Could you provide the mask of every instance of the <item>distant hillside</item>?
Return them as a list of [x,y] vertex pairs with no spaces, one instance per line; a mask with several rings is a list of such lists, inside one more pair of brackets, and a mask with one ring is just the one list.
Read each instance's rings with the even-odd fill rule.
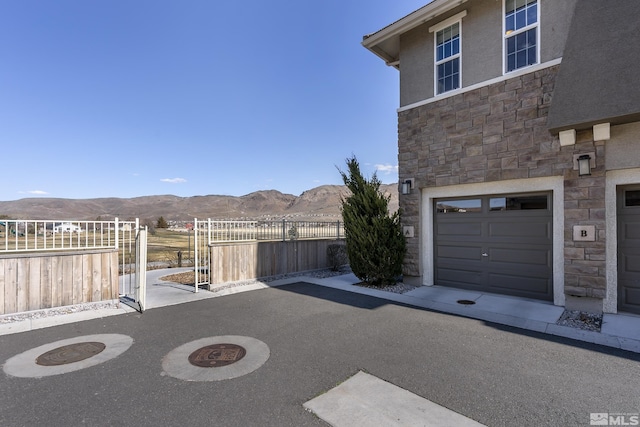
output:
[[[345,186],[325,185],[304,192],[299,196],[284,194],[275,190],[259,191],[239,197],[214,195],[186,197],[167,195],[138,197],[126,199],[117,198],[77,199],[42,198],[28,198],[15,201],[0,202],[0,215],[5,215],[12,219],[65,219],[94,220],[98,217],[109,219],[116,217],[123,219],[135,218],[148,219],[156,219],[161,216],[168,220],[187,221],[196,218],[232,219],[247,218],[255,219],[268,217],[306,219],[322,219],[332,220],[340,217],[340,198],[348,192]],[[380,190],[391,196],[390,210],[394,211],[398,209],[398,197],[397,184],[382,185]]]

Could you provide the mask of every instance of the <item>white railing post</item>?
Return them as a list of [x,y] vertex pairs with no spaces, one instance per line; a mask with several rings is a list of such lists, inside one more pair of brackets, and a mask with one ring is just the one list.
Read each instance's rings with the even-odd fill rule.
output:
[[286,221],[284,218],[282,221],[282,240],[283,242],[286,241]]
[[197,218],[194,218],[194,223],[193,227],[194,235],[194,292],[197,293],[199,286],[198,287],[199,281],[199,253],[198,249],[199,243],[199,238],[198,240],[199,232],[198,222]]
[[119,221],[118,217],[115,217],[114,223],[115,227],[115,248],[118,249],[119,249]]
[[140,308],[140,312],[144,311],[146,304],[146,275],[147,253],[147,225],[142,229],[138,229],[138,219],[136,219],[136,256],[135,260],[136,282],[135,296]]

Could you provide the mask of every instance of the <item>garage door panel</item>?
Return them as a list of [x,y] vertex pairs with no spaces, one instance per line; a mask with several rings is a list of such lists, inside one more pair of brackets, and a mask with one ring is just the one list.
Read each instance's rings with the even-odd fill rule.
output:
[[523,226],[523,221],[519,222],[515,222],[492,223],[489,224],[489,237],[498,238],[502,237],[515,238],[521,238],[552,239],[551,227],[548,221],[544,223],[526,222],[526,226]]
[[[434,242],[435,280],[436,284],[480,291],[493,292],[549,300],[553,300],[553,270],[552,266],[553,228],[553,218],[550,194],[535,195],[484,196],[473,198],[481,201],[481,207],[473,212],[446,212],[442,209],[438,210],[437,200],[434,218]],[[441,206],[461,206],[468,201],[463,198],[458,202],[449,198]]]
[[524,277],[541,278],[549,279],[552,270],[546,266],[540,265],[529,265],[525,267],[521,264],[494,263],[486,270],[489,272],[495,274],[502,274],[512,276]]
[[550,282],[548,278],[540,278],[518,275],[496,274],[490,274],[489,277],[490,288],[497,292],[506,293],[503,291],[511,291],[507,293],[525,297],[545,298]]
[[487,279],[483,279],[483,273],[480,269],[476,270],[460,270],[458,265],[453,268],[440,268],[438,271],[438,275],[437,279],[439,284],[458,287],[463,284],[471,288],[482,286],[482,283]]
[[636,288],[625,288],[625,300],[626,304],[627,304],[635,306],[640,306],[640,289]]
[[482,272],[486,271],[486,267],[485,263],[481,260],[476,260],[470,259],[462,260],[454,259],[438,258],[440,268],[445,269],[452,269],[450,270],[458,269],[462,271],[467,271]]
[[438,224],[436,231],[438,235],[443,236],[479,236],[482,234],[481,223],[464,223],[452,222],[454,223]]
[[491,248],[488,253],[490,262],[498,262],[522,265],[525,267],[533,265],[541,265],[546,267],[550,267],[550,251],[547,249],[503,248]]
[[627,251],[621,251],[621,258],[622,266],[626,272],[635,273],[640,273],[640,253],[634,253],[636,254],[625,252]]
[[618,209],[617,225],[618,249],[618,310],[640,314],[640,205],[638,205],[638,197],[640,190],[640,186],[619,187],[617,191]]
[[623,243],[627,240],[633,240],[640,241],[640,222],[634,223],[628,222],[623,225],[622,239]]
[[438,248],[437,257],[441,260],[445,258],[449,259],[462,260],[475,260],[480,261],[482,257],[482,248],[478,247],[466,247],[457,245],[453,246],[441,245]]

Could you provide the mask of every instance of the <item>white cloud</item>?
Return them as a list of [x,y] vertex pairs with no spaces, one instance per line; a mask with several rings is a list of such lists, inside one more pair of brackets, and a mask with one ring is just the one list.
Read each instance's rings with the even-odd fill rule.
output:
[[183,183],[187,182],[187,180],[183,178],[164,178],[160,180],[163,182],[175,184],[179,183]]
[[388,175],[392,173],[397,173],[398,171],[398,167],[397,165],[383,164],[377,164],[375,165],[376,171],[386,174],[384,175]]
[[23,194],[40,195],[45,195],[49,194],[48,192],[41,190],[31,190],[29,191],[20,191],[19,194]]

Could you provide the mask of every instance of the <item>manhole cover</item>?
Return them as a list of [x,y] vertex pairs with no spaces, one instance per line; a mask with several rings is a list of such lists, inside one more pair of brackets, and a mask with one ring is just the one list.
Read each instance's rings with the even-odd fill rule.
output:
[[474,305],[475,303],[475,301],[462,299],[457,301],[458,304],[467,305]]
[[200,367],[220,367],[232,364],[242,359],[246,354],[245,348],[235,344],[228,344],[214,344],[200,348],[189,355],[188,360],[192,365]]
[[36,364],[43,366],[58,366],[73,363],[87,359],[103,351],[107,346],[101,342],[83,342],[81,343],[75,343],[53,349],[44,353],[37,357]]

